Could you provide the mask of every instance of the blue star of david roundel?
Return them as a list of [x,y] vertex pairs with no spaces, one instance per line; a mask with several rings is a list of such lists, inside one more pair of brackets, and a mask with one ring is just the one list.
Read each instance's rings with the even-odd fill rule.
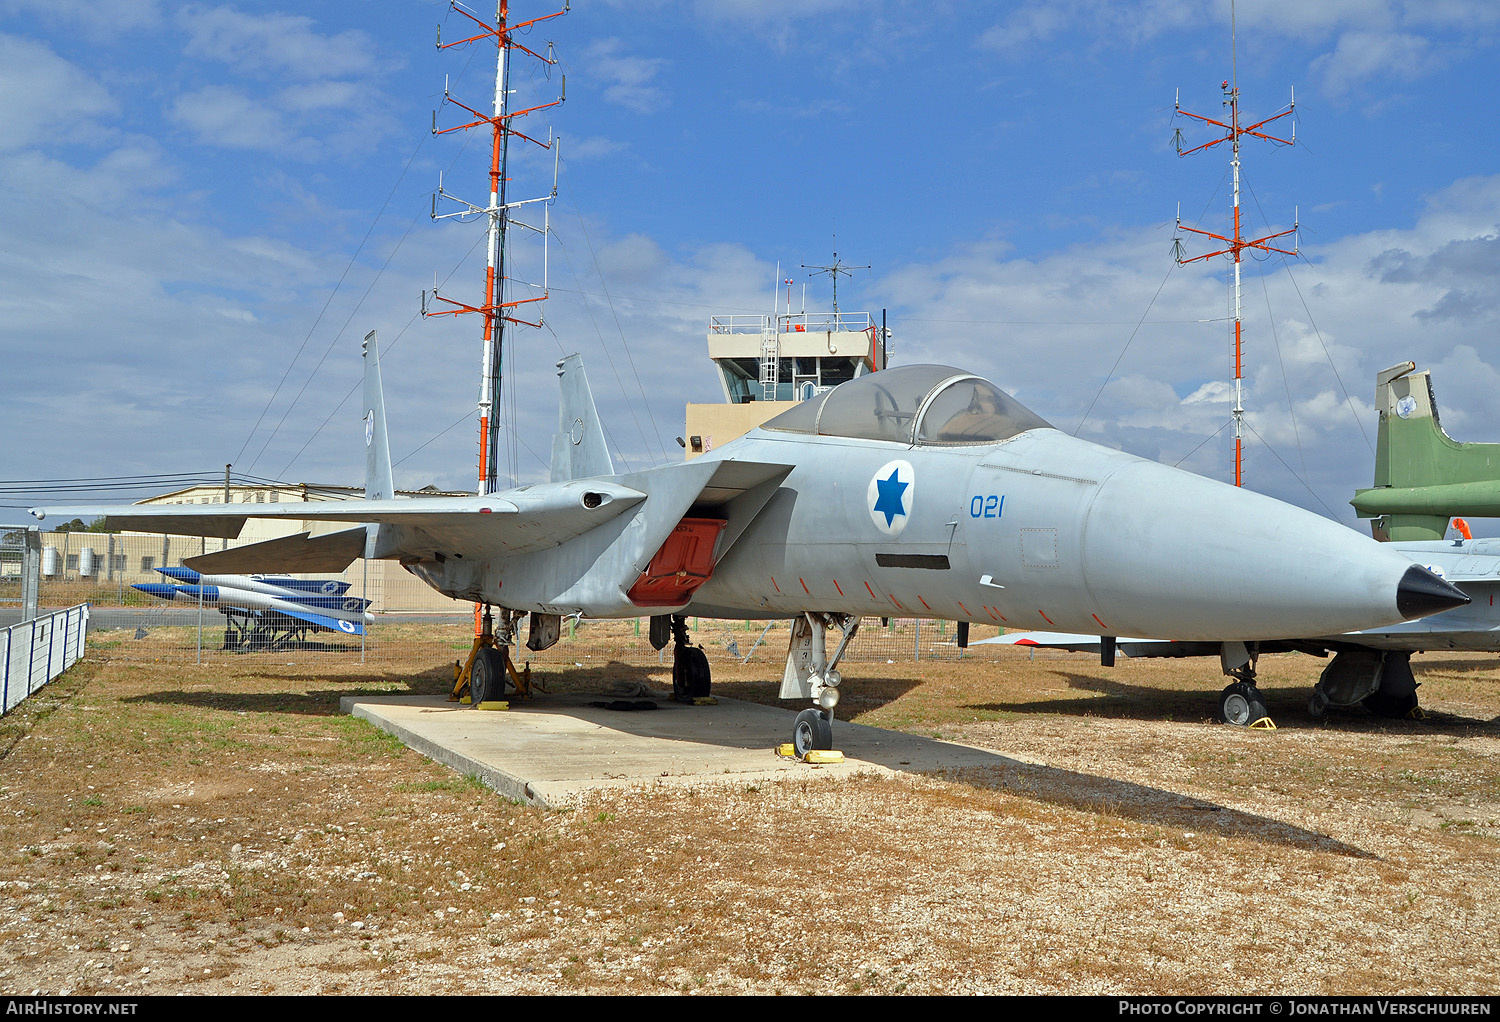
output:
[[903,531],[912,511],[914,491],[914,472],[910,463],[903,460],[890,461],[875,472],[868,486],[867,493],[867,504],[875,527],[886,536],[895,537]]

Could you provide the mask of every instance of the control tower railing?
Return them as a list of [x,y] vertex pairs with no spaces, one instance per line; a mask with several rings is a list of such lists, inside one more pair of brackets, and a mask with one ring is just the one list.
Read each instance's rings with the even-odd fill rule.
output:
[[803,312],[776,316],[747,314],[716,316],[711,318],[709,333],[717,334],[749,334],[807,332],[868,332],[876,325],[870,313]]

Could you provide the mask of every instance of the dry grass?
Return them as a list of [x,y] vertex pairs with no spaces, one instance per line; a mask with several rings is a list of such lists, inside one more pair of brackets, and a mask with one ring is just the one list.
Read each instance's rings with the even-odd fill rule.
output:
[[[0,988],[7,992],[660,992],[1493,993],[1500,904],[1500,668],[1493,657],[1418,657],[1428,722],[1390,723],[1348,713],[1315,725],[1301,709],[1321,661],[1293,656],[1263,660],[1264,687],[1282,730],[1256,734],[1213,724],[1216,663],[1126,661],[1107,671],[1085,657],[1005,651],[984,660],[851,667],[841,716],[992,748],[1018,761],[1004,770],[892,780],[821,780],[674,793],[652,788],[593,798],[568,813],[518,806],[416,755],[362,722],[337,716],[337,697],[353,692],[446,691],[447,665],[417,675],[251,656],[200,667],[90,659],[0,723],[0,957]],[[551,688],[587,688],[605,679],[668,680],[658,668],[603,663],[544,674]],[[773,669],[716,667],[719,694],[774,702]]]

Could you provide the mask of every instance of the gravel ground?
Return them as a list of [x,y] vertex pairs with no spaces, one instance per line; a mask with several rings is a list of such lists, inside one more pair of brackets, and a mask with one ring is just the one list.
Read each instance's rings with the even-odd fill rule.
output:
[[[831,781],[811,768],[796,782],[681,791],[642,786],[557,812],[513,804],[411,752],[366,724],[336,714],[340,694],[442,690],[442,670],[407,676],[243,659],[205,667],[112,662],[94,655],[0,724],[0,990],[10,993],[786,993],[1491,994],[1498,988],[1500,918],[1500,666],[1492,656],[1419,657],[1426,722],[1387,722],[1351,712],[1313,724],[1301,710],[1322,661],[1289,656],[1262,665],[1277,732],[1249,732],[1213,723],[1216,664],[1127,661],[1109,671],[1082,657],[1006,652],[992,660],[867,666],[849,674],[842,716],[999,751],[1017,765],[979,773]],[[761,671],[719,669],[719,694],[773,702],[776,686]],[[656,669],[610,665],[571,680],[585,686],[613,676],[665,685]]]

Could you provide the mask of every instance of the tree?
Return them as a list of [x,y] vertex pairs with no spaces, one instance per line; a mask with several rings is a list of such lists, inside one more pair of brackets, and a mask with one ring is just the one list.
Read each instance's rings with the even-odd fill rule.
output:
[[85,524],[82,519],[76,518],[53,529],[54,533],[80,532],[99,533],[119,533],[119,529],[106,528],[106,518],[100,517],[95,519],[91,523]]

